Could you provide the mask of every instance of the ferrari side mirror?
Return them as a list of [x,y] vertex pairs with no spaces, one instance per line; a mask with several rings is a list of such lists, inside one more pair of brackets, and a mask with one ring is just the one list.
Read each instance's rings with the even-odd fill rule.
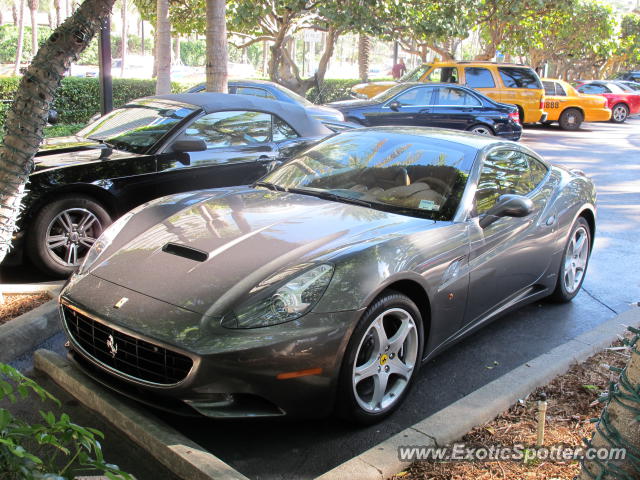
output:
[[505,217],[524,217],[533,212],[533,202],[527,197],[519,195],[509,194],[501,195],[496,203],[496,204],[485,213],[485,215],[481,217],[479,223],[481,228],[485,228],[500,218]]

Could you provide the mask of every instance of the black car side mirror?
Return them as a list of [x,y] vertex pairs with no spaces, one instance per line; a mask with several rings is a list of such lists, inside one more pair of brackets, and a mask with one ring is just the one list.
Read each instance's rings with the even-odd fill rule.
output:
[[206,143],[202,138],[196,137],[189,137],[183,136],[176,139],[172,145],[172,152],[187,152],[206,151],[207,147]]
[[510,194],[504,194],[506,195],[501,195],[495,205],[487,211],[485,215],[480,218],[479,224],[481,228],[485,228],[500,218],[505,217],[524,217],[533,212],[533,204],[532,200],[525,196]]
[[389,108],[390,108],[395,111],[397,111],[401,108],[401,104],[397,101],[393,101],[388,104]]
[[57,121],[59,120],[57,111],[53,109],[50,109],[48,113],[48,117],[47,121],[50,125],[54,125],[59,122]]

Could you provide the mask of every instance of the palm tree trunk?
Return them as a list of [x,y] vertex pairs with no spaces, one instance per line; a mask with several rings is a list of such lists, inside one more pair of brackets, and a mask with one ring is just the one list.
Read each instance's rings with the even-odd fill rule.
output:
[[20,0],[19,6],[18,31],[16,59],[13,74],[17,76],[20,72],[20,67],[22,58],[24,37],[24,0]]
[[171,70],[171,28],[169,20],[169,4],[168,0],[157,0],[156,46],[156,90],[156,94],[166,94],[171,92],[171,80],[170,76]]
[[62,23],[61,8],[60,0],[54,0],[55,18],[56,18],[55,23],[56,21],[55,26],[57,27]]
[[206,90],[212,92],[227,93],[227,64],[228,60],[226,18],[225,16],[226,4],[225,0],[207,0],[206,5],[206,18],[207,22],[206,31]]
[[369,82],[368,74],[370,61],[371,45],[371,38],[363,34],[359,34],[358,53],[359,75],[361,82]]
[[41,143],[50,107],[64,74],[68,69],[72,61],[84,50],[100,27],[102,20],[109,15],[114,0],[86,0],[73,16],[69,18],[52,34],[33,59],[22,78],[13,103],[7,114],[4,126],[5,131],[4,140],[0,147],[0,262],[3,260],[10,246],[28,177],[33,167],[33,158]]
[[622,459],[610,459],[606,461],[591,459],[584,459],[578,480],[631,480],[640,478],[640,334],[629,343],[631,347],[631,355],[626,367],[622,372],[617,386],[611,390],[593,436],[590,442],[590,447],[610,451],[614,448],[626,448],[626,457]]
[[31,23],[31,27],[32,53],[34,57],[38,49],[38,35],[37,18],[37,14],[39,7],[39,0],[28,0],[28,6],[30,11]]
[[121,13],[122,23],[121,46],[121,59],[120,78],[124,77],[125,73],[125,67],[127,52],[127,43],[128,38],[127,33],[127,22],[128,18],[127,13],[127,0],[121,0]]

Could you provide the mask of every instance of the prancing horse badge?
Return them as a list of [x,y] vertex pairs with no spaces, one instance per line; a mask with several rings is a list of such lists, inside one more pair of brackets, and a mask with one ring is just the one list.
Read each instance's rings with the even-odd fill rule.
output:
[[114,308],[119,309],[125,304],[127,303],[129,299],[126,297],[122,297],[114,306]]

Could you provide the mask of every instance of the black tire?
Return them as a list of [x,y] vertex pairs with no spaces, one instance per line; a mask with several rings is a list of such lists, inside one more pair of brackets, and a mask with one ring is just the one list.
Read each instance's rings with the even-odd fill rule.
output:
[[572,108],[568,108],[562,112],[559,118],[559,124],[562,129],[565,130],[571,131],[579,129],[583,121],[583,114],[578,109]]
[[[379,422],[394,412],[403,402],[410,390],[421,364],[424,341],[423,324],[419,309],[411,299],[400,293],[390,290],[381,294],[366,310],[359,321],[350,339],[344,355],[339,381],[336,413],[341,417],[349,421],[364,425],[369,425]],[[386,360],[379,356],[376,361],[366,363],[377,368],[379,373],[383,367],[387,372],[395,357],[403,363],[412,353],[417,354],[407,381],[398,376],[391,373],[386,377],[390,380],[387,386],[392,403],[376,411],[369,411],[363,408],[356,397],[355,368],[360,357],[367,347],[369,329],[383,313],[388,314],[384,318],[392,322],[397,320],[393,317],[396,311],[407,313],[412,319],[416,329],[406,336],[401,352],[396,355],[390,350]],[[391,393],[398,385],[402,388],[394,399]],[[375,357],[375,351],[372,351],[371,359]],[[366,376],[363,384],[368,380]],[[413,345],[414,340],[418,345]]]
[[628,117],[629,113],[629,108],[626,104],[622,103],[618,103],[613,106],[612,111],[612,115],[610,121],[614,123],[624,123]]
[[495,136],[495,132],[494,131],[489,125],[483,124],[475,124],[468,128],[467,131],[478,135],[491,136]]
[[[549,297],[550,300],[559,303],[565,303],[571,301],[579,292],[585,278],[591,251],[592,247],[591,231],[588,223],[583,217],[579,217],[572,227],[571,231],[564,249],[562,258],[558,273],[556,285],[554,291]],[[587,245],[587,249],[584,267],[579,282],[573,287],[573,290],[567,288],[565,279],[565,275],[567,270],[567,256],[570,246],[578,231],[583,232],[586,237]]]
[[[26,251],[29,258],[39,269],[48,274],[58,278],[63,278],[69,276],[81,262],[89,248],[92,239],[96,239],[108,225],[112,223],[111,217],[105,208],[92,198],[78,194],[69,194],[57,198],[43,207],[36,215],[29,227],[26,245]],[[69,256],[71,262],[66,262],[64,256],[75,249],[75,256]],[[88,225],[85,230],[82,224],[85,218]],[[47,238],[50,238],[51,248],[47,244]],[[64,212],[68,213],[66,217],[62,216]],[[65,241],[63,237],[67,238],[66,243],[60,243]],[[70,224],[70,228],[63,227]],[[52,236],[48,237],[50,232]]]

